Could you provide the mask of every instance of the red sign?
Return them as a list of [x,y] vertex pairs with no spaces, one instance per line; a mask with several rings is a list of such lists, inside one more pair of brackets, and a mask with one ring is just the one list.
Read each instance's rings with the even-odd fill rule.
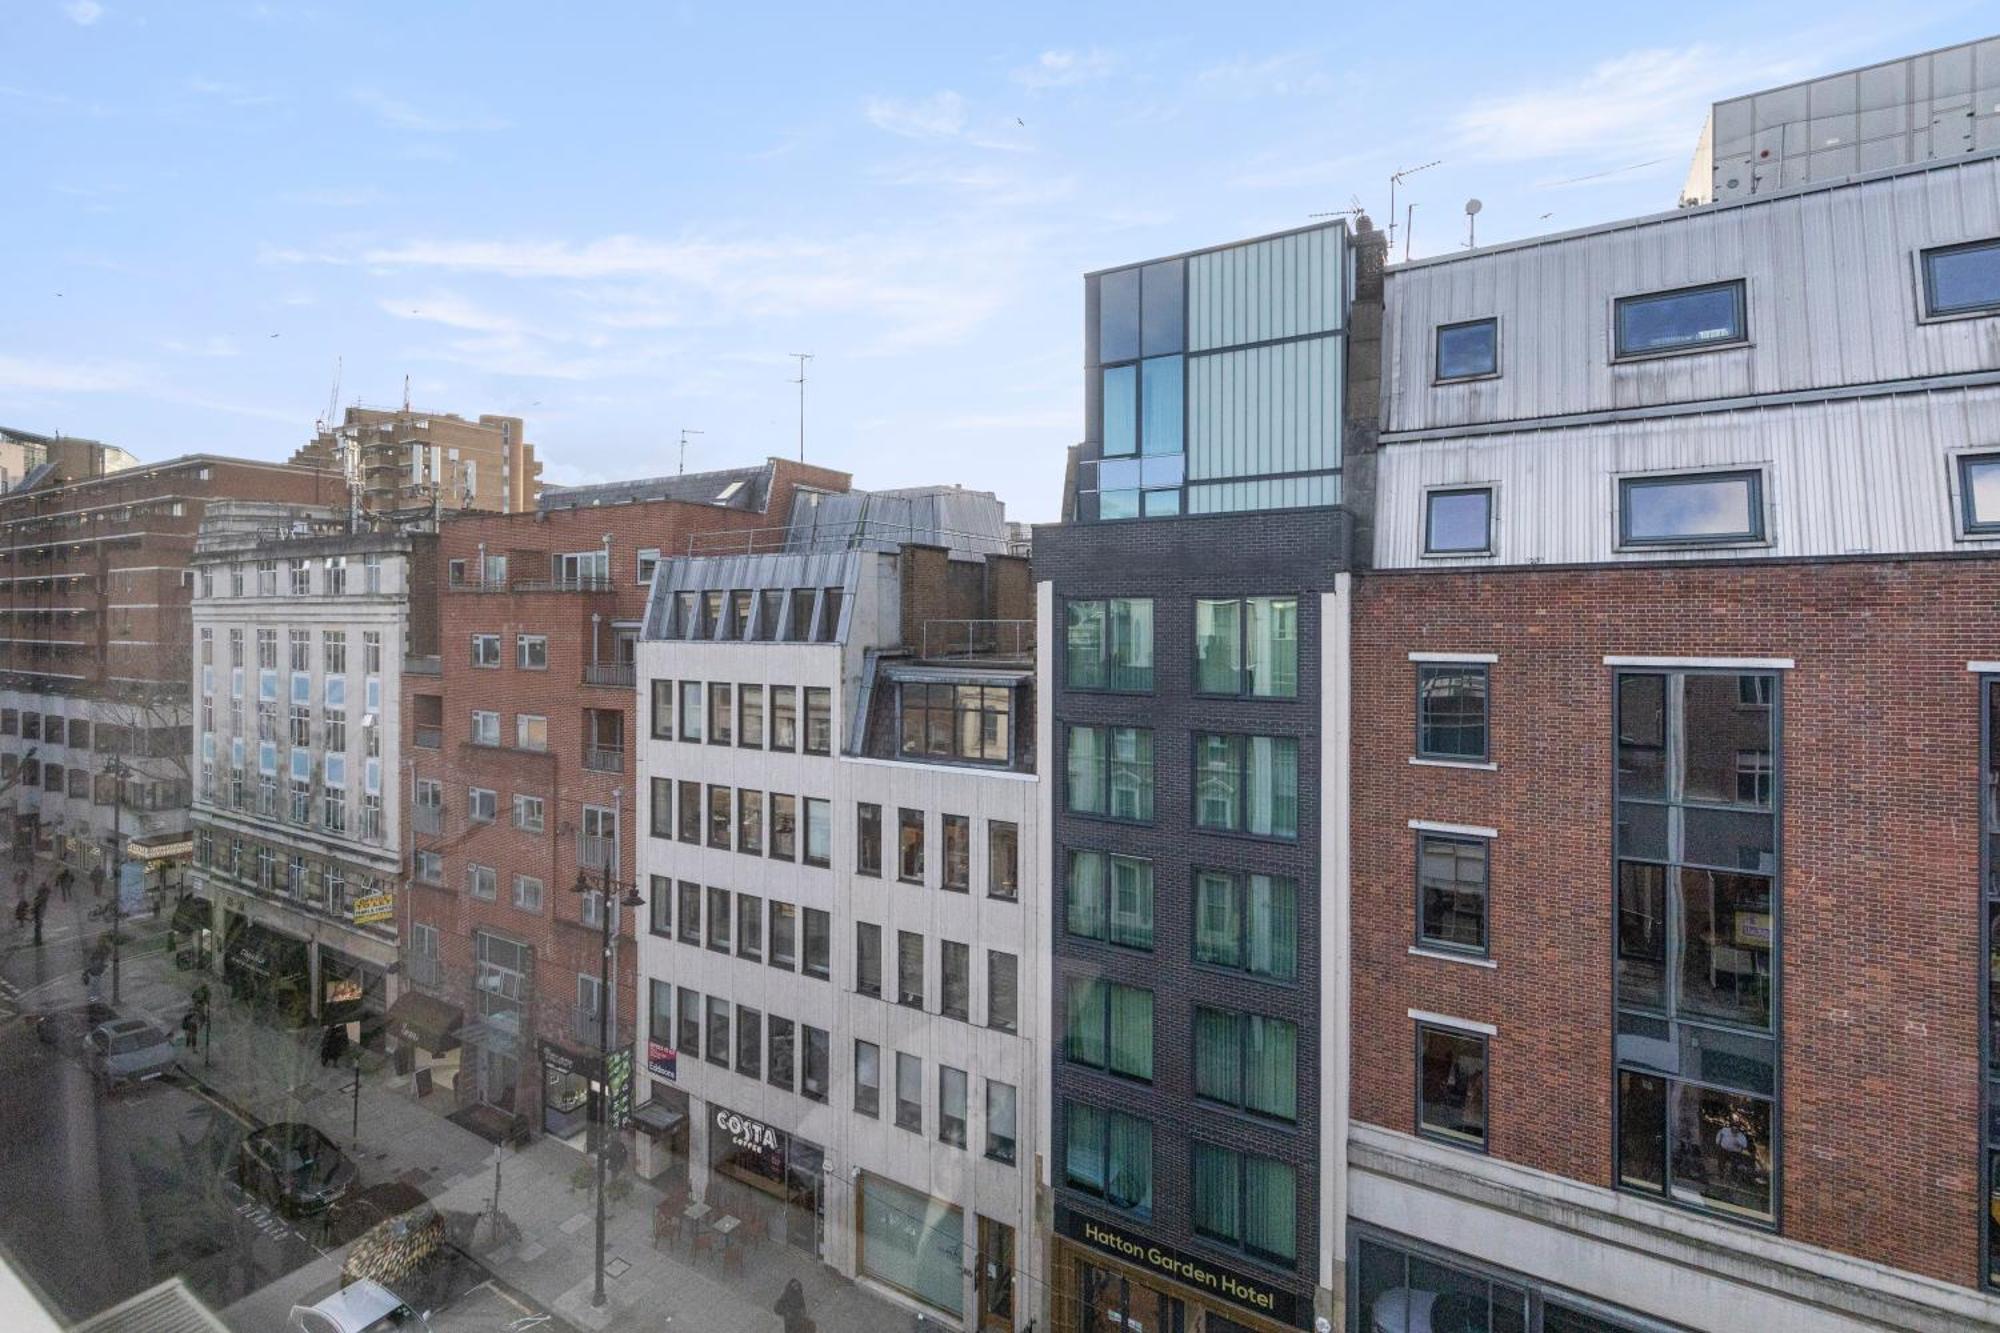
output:
[[661,1042],[649,1040],[647,1048],[647,1068],[649,1073],[663,1078],[669,1081],[677,1081],[677,1051]]

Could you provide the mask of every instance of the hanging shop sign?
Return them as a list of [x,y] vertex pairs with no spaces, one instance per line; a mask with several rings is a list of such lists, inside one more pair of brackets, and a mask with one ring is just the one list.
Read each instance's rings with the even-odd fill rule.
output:
[[364,993],[363,981],[357,977],[331,977],[326,980],[324,1002],[329,1005],[362,1001]]
[[671,1081],[677,1081],[677,1071],[678,1055],[677,1050],[666,1044],[655,1040],[649,1040],[647,1047],[647,1070],[649,1074]]
[[1156,1273],[1182,1285],[1211,1294],[1285,1325],[1300,1326],[1300,1303],[1298,1297],[1263,1280],[1215,1264],[1210,1261],[1067,1209],[1058,1209],[1057,1228],[1059,1234],[1092,1247],[1139,1268]]
[[623,1128],[630,1120],[632,1108],[632,1088],[633,1058],[629,1047],[612,1052],[607,1056],[608,1120],[612,1128]]
[[370,924],[393,920],[395,915],[395,900],[392,894],[374,894],[355,899],[352,905],[351,914],[352,922],[357,925]]

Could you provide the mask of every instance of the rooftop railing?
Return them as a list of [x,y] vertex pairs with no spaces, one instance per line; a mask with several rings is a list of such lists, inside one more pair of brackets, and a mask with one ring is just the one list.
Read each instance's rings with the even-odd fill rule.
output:
[[1035,622],[1031,620],[1007,619],[938,619],[925,621],[922,628],[921,655],[925,660],[944,660],[960,658],[996,659],[1032,661],[1035,650]]
[[1009,539],[990,533],[972,533],[881,520],[865,519],[809,525],[785,525],[748,529],[690,533],[687,554],[691,557],[788,553],[819,553],[857,549],[872,543],[899,545],[907,543],[950,545],[955,548],[993,554],[1009,554]]

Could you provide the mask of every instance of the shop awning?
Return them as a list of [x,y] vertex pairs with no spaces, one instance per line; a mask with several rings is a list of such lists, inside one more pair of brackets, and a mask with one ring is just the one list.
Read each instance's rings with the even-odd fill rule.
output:
[[130,839],[127,844],[126,855],[132,859],[150,862],[191,859],[193,852],[192,835],[184,832],[147,835]]
[[656,1100],[641,1105],[632,1111],[630,1119],[635,1126],[657,1137],[667,1137],[677,1132],[687,1119],[681,1112],[672,1109]]
[[434,996],[419,991],[407,990],[392,1003],[386,1015],[386,1033],[399,1041],[416,1044],[436,1054],[443,1054],[458,1046],[464,1017],[462,1009]]
[[226,957],[227,963],[262,980],[282,975],[293,975],[302,980],[308,973],[307,946],[305,941],[280,934],[253,922],[245,925],[230,942]]
[[211,927],[213,918],[211,904],[201,896],[190,896],[181,899],[177,904],[171,922],[172,929],[177,932],[188,932]]

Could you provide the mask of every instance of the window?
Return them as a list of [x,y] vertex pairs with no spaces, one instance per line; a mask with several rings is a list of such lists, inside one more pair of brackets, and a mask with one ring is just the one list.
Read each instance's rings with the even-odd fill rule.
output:
[[481,901],[495,901],[497,897],[497,873],[494,867],[472,864],[467,866],[467,885],[470,896]]
[[1485,762],[1489,753],[1488,718],[1488,666],[1483,663],[1418,663],[1417,667],[1417,757],[1462,762]]
[[442,884],[444,880],[443,856],[435,851],[418,849],[414,854],[414,877],[421,882],[431,884]]
[[988,1026],[993,1029],[1009,1033],[1018,1031],[1018,960],[1016,955],[1002,951],[988,950]]
[[1017,1091],[1013,1085],[988,1078],[986,1085],[985,1117],[986,1129],[985,1156],[992,1160],[1012,1165],[1016,1159],[1017,1121]]
[[1298,906],[1296,882],[1289,878],[1257,874],[1243,874],[1199,869],[1195,875],[1194,961],[1236,969],[1273,980],[1292,981],[1297,975]]
[[701,783],[682,780],[677,788],[678,822],[678,840],[684,843],[700,844],[704,820]]
[[710,1063],[727,1068],[730,1056],[730,1018],[731,1006],[728,1000],[710,995],[707,999],[707,1058]]
[[682,741],[699,743],[702,738],[702,686],[700,682],[684,681],[680,683],[680,737]]
[[468,818],[473,823],[493,823],[497,818],[497,791],[476,787],[468,788]]
[[708,744],[726,746],[733,743],[732,709],[732,688],[729,683],[713,682],[708,685]]
[[1618,1178],[1620,1185],[1735,1218],[1771,1222],[1779,1157],[1776,1135],[1777,1014],[1777,772],[1745,786],[1738,766],[1743,752],[1776,756],[1776,677],[1765,673],[1621,672],[1615,679],[1616,912],[1615,953]]
[[[1290,1264],[1296,1261],[1296,1182],[1294,1168],[1271,1159],[1197,1141],[1192,1143],[1192,1224],[1197,1233],[1270,1260]],[[1476,1328],[1486,1329],[1486,1309],[1480,1306]]]
[[1008,821],[989,820],[987,834],[988,856],[987,892],[989,897],[1009,901],[1017,900],[1018,894],[1019,834],[1017,824]]
[[683,943],[699,946],[701,942],[702,891],[699,884],[684,880],[678,882],[677,891],[678,900],[679,936]]
[[1065,1055],[1071,1062],[1146,1082],[1152,1082],[1154,996],[1150,990],[1116,984],[1094,977],[1069,979],[1065,994]]
[[344,595],[346,591],[346,580],[347,564],[345,556],[330,556],[325,558],[324,565],[325,592],[329,595]]
[[707,843],[709,847],[727,850],[731,849],[734,820],[732,806],[732,789],[726,786],[710,785],[707,789]]
[[1926,316],[1931,318],[2000,312],[2000,240],[1984,240],[1927,250],[1922,253],[1923,286]]
[[492,633],[480,633],[471,635],[471,666],[485,668],[497,668],[501,665],[500,652],[500,635]]
[[903,683],[897,685],[901,750],[902,755],[964,760],[979,763],[1005,763],[1011,760],[1012,689],[1003,686]]
[[513,906],[520,910],[539,914],[542,910],[544,895],[544,882],[539,878],[518,873],[513,880]]
[[1102,600],[1071,601],[1066,604],[1065,683],[1069,689],[1150,692],[1153,688],[1153,600],[1115,598]]
[[896,1058],[896,1127],[922,1134],[922,1066],[919,1057],[899,1052]]
[[671,985],[658,979],[649,979],[649,1015],[648,1034],[649,1040],[664,1045],[671,1045],[673,1041],[672,1005],[673,989]]
[[945,814],[941,816],[944,853],[942,888],[949,891],[969,892],[970,882],[971,836],[969,819],[965,816]]
[[653,935],[664,938],[672,938],[673,887],[669,877],[652,874],[649,884],[648,902],[649,910],[649,930]]
[[1154,875],[1151,861],[1093,851],[1071,851],[1069,858],[1066,928],[1069,935],[1150,951],[1154,941]]
[[497,711],[471,710],[471,743],[475,745],[497,747],[500,743],[500,715]]
[[654,776],[650,781],[649,798],[649,834],[654,837],[668,839],[673,837],[674,804],[672,793],[672,780]]
[[859,994],[879,998],[882,994],[882,947],[880,926],[870,923],[856,922],[856,990]]
[[1483,1149],[1486,1145],[1487,1039],[1484,1035],[1420,1022],[1416,1028],[1418,1077],[1417,1130],[1425,1136]]
[[771,793],[769,797],[770,809],[770,856],[787,861],[796,859],[797,827],[797,797],[788,794]]
[[1065,1183],[1071,1188],[1099,1197],[1115,1206],[1144,1214],[1150,1211],[1152,1199],[1152,1132],[1150,1123],[1138,1117],[1074,1102],[1066,1103],[1063,1123]]
[[797,907],[773,900],[769,906],[770,919],[769,962],[771,966],[791,970],[797,965]]
[[898,985],[897,1004],[923,1010],[925,973],[924,940],[921,934],[898,930]]
[[1655,477],[1619,478],[1620,514],[1620,542],[1623,546],[1703,544],[1765,540],[1761,471],[1722,472]]
[[873,803],[858,803],[856,809],[856,874],[878,878],[881,873],[881,806]]
[[805,717],[805,738],[804,753],[816,755],[830,755],[831,732],[830,689],[826,687],[809,687],[804,687]]
[[745,748],[764,748],[764,689],[762,685],[744,684],[738,687],[738,744]]
[[764,792],[743,788],[737,792],[737,851],[751,855],[762,855],[764,846]]
[[1481,837],[1420,831],[1417,836],[1418,944],[1484,956],[1488,951],[1487,922],[1489,861],[1487,840]]
[[1747,342],[1744,283],[1739,280],[1673,291],[1620,298],[1615,302],[1615,360],[1734,346]]
[[941,998],[939,1012],[942,1016],[969,1022],[970,1008],[970,950],[965,944],[947,940],[941,942]]
[[1295,698],[1298,691],[1298,599],[1294,597],[1255,597],[1240,599],[1201,599],[1195,603],[1196,693],[1212,695]]
[[707,907],[708,947],[711,951],[727,954],[731,951],[731,939],[730,892],[725,888],[710,886],[706,889]]
[[1961,456],[1958,460],[1958,476],[1961,500],[1961,518],[1967,535],[2000,533],[2000,454]]
[[876,1044],[856,1039],[854,1043],[854,1111],[874,1119],[879,1116],[880,1078],[880,1049]]
[[925,819],[923,811],[899,807],[898,864],[900,881],[921,885],[924,881],[924,857]]
[[1150,822],[1153,817],[1153,737],[1150,729],[1071,725],[1067,729],[1067,803],[1071,813],[1091,814],[1138,822]]
[[797,714],[796,687],[772,685],[770,689],[771,701],[771,732],[770,749],[777,751],[791,752],[796,749]]
[[831,918],[829,913],[821,909],[805,908],[803,912],[803,953],[802,974],[821,980],[830,980]]
[[677,1009],[679,1020],[677,1037],[679,1052],[690,1060],[700,1059],[701,1053],[702,1022],[701,998],[698,993],[686,988],[678,988]]
[[641,586],[650,586],[653,581],[655,571],[661,560],[661,548],[642,548],[636,551],[636,583]]
[[653,739],[668,740],[673,739],[674,684],[672,680],[655,679],[651,683],[651,704],[650,733]]
[[1435,379],[1440,382],[1496,376],[1499,372],[1497,357],[1497,318],[1478,320],[1439,326],[1436,331],[1436,356]]
[[795,1079],[795,1027],[792,1020],[773,1015],[768,1018],[768,1056],[766,1076],[769,1083],[788,1092],[793,1090]]
[[546,670],[548,666],[548,641],[546,635],[534,634],[519,634],[517,638],[517,668],[525,670]]
[[517,730],[516,749],[532,752],[545,752],[548,747],[548,729],[546,716],[517,714]]
[[830,867],[831,853],[831,806],[829,800],[809,797],[804,799],[805,829],[805,845],[802,859],[804,864],[821,867]]
[[1197,1006],[1194,1011],[1194,1085],[1197,1096],[1289,1122],[1297,1119],[1297,1028],[1293,1023],[1260,1015]]
[[736,897],[736,956],[754,962],[761,961],[763,940],[763,900],[753,895],[738,893]]
[[1489,486],[1430,490],[1425,495],[1424,536],[1423,552],[1427,555],[1488,554],[1492,549],[1492,490]]
[[1298,837],[1299,791],[1297,740],[1292,738],[1198,734],[1195,738],[1194,808],[1197,827],[1288,839]]
[[[304,597],[310,594],[310,563],[302,560],[291,563],[289,569],[289,584],[290,592],[293,597]],[[262,581],[262,573],[260,568],[260,585]]]
[[761,1011],[738,1003],[735,1010],[736,1032],[736,1073],[755,1079],[762,1077],[763,1017]]
[[961,1148],[965,1147],[967,1134],[967,1078],[965,1070],[939,1065],[939,1139],[948,1145]]

